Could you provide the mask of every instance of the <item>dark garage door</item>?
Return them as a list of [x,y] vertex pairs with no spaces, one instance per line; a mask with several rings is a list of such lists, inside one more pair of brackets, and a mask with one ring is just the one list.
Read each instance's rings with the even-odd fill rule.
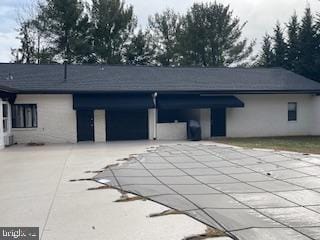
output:
[[123,111],[106,111],[106,131],[107,141],[120,140],[139,140],[148,139],[148,110],[133,110],[131,111],[125,110]]
[[77,113],[77,138],[78,142],[83,141],[94,141],[94,115],[93,111],[89,110],[78,110]]

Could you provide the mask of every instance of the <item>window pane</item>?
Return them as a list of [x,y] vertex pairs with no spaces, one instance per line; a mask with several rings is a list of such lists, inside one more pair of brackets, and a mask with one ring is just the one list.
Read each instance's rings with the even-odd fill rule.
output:
[[26,106],[25,109],[25,127],[27,128],[31,128],[32,126],[32,110],[31,106]]
[[3,104],[3,117],[8,117],[8,105],[7,104]]
[[17,117],[18,121],[17,123],[18,127],[23,128],[24,126],[24,108],[22,106],[18,106],[18,110],[17,113],[18,113]]
[[32,114],[33,120],[32,118],[33,124],[32,126],[34,127],[37,127],[37,107],[38,106],[34,105],[32,107]]
[[288,103],[288,121],[296,121],[297,119],[297,103]]
[[297,107],[297,104],[295,103],[289,103],[288,106],[288,110],[291,111],[296,111]]
[[7,132],[8,130],[8,121],[9,120],[5,119],[3,121],[3,132]]
[[288,114],[288,120],[291,121],[296,121],[297,120],[296,113],[295,111],[289,111]]

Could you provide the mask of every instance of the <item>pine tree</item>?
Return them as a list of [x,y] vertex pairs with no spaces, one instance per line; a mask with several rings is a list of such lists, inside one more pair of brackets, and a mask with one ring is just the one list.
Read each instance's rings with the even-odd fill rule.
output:
[[149,24],[148,28],[152,34],[152,38],[156,53],[155,60],[162,65],[166,66],[173,65],[177,64],[179,56],[178,53],[178,41],[177,39],[180,32],[181,25],[181,21],[180,16],[172,10],[168,9],[161,14],[157,13],[153,16],[149,18]]
[[300,29],[299,34],[299,43],[300,57],[297,66],[297,72],[305,76],[316,80],[316,74],[318,70],[316,64],[316,54],[318,47],[316,29],[313,16],[310,8],[305,9],[305,14],[302,20]]
[[180,43],[182,51],[183,60],[183,64],[203,66],[228,66],[243,63],[252,53],[254,43],[248,43],[248,39],[241,39],[242,31],[246,24],[241,24],[239,18],[233,16],[233,12],[230,10],[230,6],[225,6],[216,2],[212,3],[195,3],[184,18]]
[[139,65],[148,65],[152,63],[152,58],[154,54],[154,51],[151,45],[151,37],[149,33],[148,32],[144,33],[141,29],[137,34],[132,37],[131,41],[126,48],[125,59],[126,64]]
[[287,58],[288,56],[287,65],[288,69],[292,71],[297,71],[297,67],[299,59],[300,52],[299,49],[299,32],[300,26],[298,20],[297,14],[295,12],[294,14],[287,25],[287,29],[288,41],[287,40],[288,49]]
[[128,42],[133,33],[136,26],[136,19],[133,13],[133,7],[131,6],[126,7],[124,2],[121,0],[92,0],[91,17],[92,18],[94,42],[94,51],[98,62],[102,63],[111,64],[120,64],[123,60],[123,56],[124,48]]
[[274,30],[274,39],[273,37],[274,43],[274,66],[279,67],[286,67],[287,61],[287,46],[285,40],[284,35],[279,22],[278,22]]
[[[84,6],[79,0],[46,0],[46,2],[41,5],[41,16],[45,21],[45,26],[44,30],[47,38],[52,46],[58,59],[71,63],[83,58],[83,53],[79,53],[79,49],[86,49],[90,43],[87,38],[88,18],[84,11]],[[84,55],[90,54],[86,52]],[[80,31],[84,29],[84,32]]]
[[259,61],[258,65],[264,67],[273,67],[274,63],[274,54],[272,44],[272,37],[271,39],[270,35],[266,34],[263,39],[262,52],[261,52]]

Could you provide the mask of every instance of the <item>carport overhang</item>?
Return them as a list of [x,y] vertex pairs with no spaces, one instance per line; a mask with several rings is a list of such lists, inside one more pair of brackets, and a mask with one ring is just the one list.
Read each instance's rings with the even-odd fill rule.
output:
[[15,101],[16,97],[16,93],[10,92],[5,90],[1,90],[0,88],[0,99],[4,100],[2,101],[7,101],[11,104],[13,104]]
[[98,109],[119,110],[132,110],[147,109],[154,108],[154,104],[153,99],[151,94],[73,94],[73,108],[76,110],[94,110]]
[[160,95],[157,99],[157,108],[162,109],[188,109],[211,108],[243,108],[244,104],[241,100],[234,96],[213,96],[191,95]]
[[150,109],[156,108],[163,109],[185,109],[216,108],[243,108],[244,104],[241,100],[234,96],[208,96],[187,94],[185,95],[178,94],[170,95],[160,95],[155,99],[153,94],[73,94],[73,109],[78,110],[92,110],[97,109],[120,110]]

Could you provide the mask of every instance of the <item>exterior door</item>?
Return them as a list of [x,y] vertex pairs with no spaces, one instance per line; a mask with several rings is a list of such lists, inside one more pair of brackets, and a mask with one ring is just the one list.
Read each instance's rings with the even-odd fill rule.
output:
[[77,113],[77,138],[78,142],[83,141],[94,141],[94,114],[92,110],[78,110]]
[[141,140],[148,139],[148,110],[125,110],[123,111],[106,111],[106,135],[107,141],[122,140]]
[[225,137],[226,135],[226,109],[224,108],[216,108],[211,110],[211,136],[214,137]]

